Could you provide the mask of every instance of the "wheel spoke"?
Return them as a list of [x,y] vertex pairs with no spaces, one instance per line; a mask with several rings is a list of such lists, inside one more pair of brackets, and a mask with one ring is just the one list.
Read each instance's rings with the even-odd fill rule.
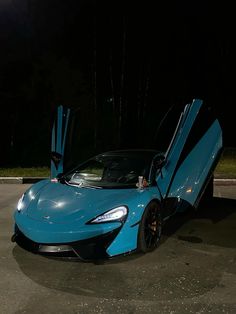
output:
[[160,216],[156,208],[155,208],[151,210],[146,218],[146,221],[144,231],[145,241],[148,249],[149,248],[154,248],[157,244],[159,239],[160,233],[160,229],[159,231],[160,225]]
[[147,247],[150,248],[152,244],[153,237],[150,236],[149,239]]
[[161,235],[161,225],[162,227],[160,209],[159,205],[153,202],[148,205],[148,206],[145,211],[140,227],[140,241],[139,245],[141,250],[144,252],[150,251],[156,248],[159,242]]

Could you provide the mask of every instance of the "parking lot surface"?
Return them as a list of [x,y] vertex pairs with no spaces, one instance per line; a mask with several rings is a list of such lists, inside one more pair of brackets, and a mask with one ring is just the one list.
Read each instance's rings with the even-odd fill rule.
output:
[[85,263],[80,261],[50,258],[36,255],[21,248],[10,241],[13,230],[13,213],[18,199],[29,186],[25,184],[0,184],[0,314],[43,313],[135,313],[168,313],[172,314],[199,313],[236,313],[236,186],[214,186],[214,199],[210,203],[200,204],[198,211],[191,210],[184,214],[175,216],[165,227],[161,243],[155,251],[144,255],[136,254],[108,261],[92,262]]

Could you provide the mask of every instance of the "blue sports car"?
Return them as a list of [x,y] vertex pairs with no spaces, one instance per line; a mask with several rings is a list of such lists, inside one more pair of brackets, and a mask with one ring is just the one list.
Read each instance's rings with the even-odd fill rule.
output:
[[[38,253],[75,256],[83,260],[116,256],[122,254],[126,254],[136,251],[147,252],[156,248],[160,241],[163,225],[166,220],[177,212],[185,210],[189,206],[196,207],[203,195],[207,193],[213,195],[213,172],[222,151],[222,132],[219,122],[208,107],[199,98],[195,100],[179,109],[171,108],[166,115],[160,126],[161,134],[160,141],[167,134],[166,146],[159,150],[146,149],[119,150],[102,153],[82,163],[68,171],[64,170],[64,156],[70,110],[59,106],[56,120],[53,127],[52,144],[51,178],[34,184],[23,194],[18,203],[14,216],[15,223],[13,241]],[[167,125],[166,132],[162,125]],[[174,124],[173,116],[177,117]]]

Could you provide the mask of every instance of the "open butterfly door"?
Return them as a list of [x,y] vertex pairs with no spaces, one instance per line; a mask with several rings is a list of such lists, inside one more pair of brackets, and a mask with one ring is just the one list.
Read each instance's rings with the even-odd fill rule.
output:
[[66,141],[70,116],[71,110],[62,106],[57,107],[57,111],[52,131],[51,152],[51,178],[56,178],[59,174],[64,172],[65,152]]
[[[170,141],[169,146],[165,151],[165,162],[160,172],[157,173],[156,180],[164,199],[171,198],[175,198],[186,201],[189,204],[196,205],[214,171],[222,151],[222,130],[219,122],[212,112],[210,107],[205,105],[202,100],[195,99],[179,111],[179,116],[177,124]],[[167,115],[165,124],[171,126],[168,122],[169,117]]]

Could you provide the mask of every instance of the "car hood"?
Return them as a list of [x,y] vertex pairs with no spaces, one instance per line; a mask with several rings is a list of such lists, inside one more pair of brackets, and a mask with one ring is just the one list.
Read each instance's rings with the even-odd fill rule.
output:
[[65,184],[57,183],[49,183],[38,192],[30,203],[26,211],[26,214],[33,219],[47,221],[53,223],[68,223],[77,220],[83,223],[85,223],[106,211],[121,205],[128,205],[131,200],[140,196],[137,189],[94,189],[90,188],[69,186]]

